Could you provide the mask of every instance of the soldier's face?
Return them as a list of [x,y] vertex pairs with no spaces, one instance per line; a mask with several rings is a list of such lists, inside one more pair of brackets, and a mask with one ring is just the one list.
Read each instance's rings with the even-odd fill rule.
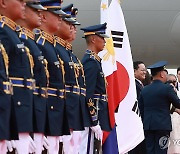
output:
[[77,29],[75,25],[71,25],[71,38],[67,41],[71,42],[75,40],[77,32]]
[[48,32],[53,33],[57,32],[59,30],[60,24],[62,21],[62,19],[57,15],[53,13],[46,11],[42,11],[42,21],[46,26],[46,27],[48,30]]
[[5,0],[6,9],[7,9],[9,17],[10,18],[14,21],[18,20],[19,19],[25,19],[25,6],[26,2],[25,4],[24,0]]
[[95,41],[95,43],[97,51],[99,51],[99,52],[103,50],[105,46],[105,39],[104,38],[97,35],[94,35]]
[[71,38],[72,32],[72,27],[70,26],[72,26],[69,22],[62,20],[61,25],[60,23],[60,27],[58,31],[58,36],[65,40],[69,40]]
[[25,10],[26,14],[25,12],[26,19],[25,19],[28,24],[30,27],[31,28],[33,29],[38,27],[41,26],[41,12],[35,9],[31,8],[27,6],[26,7],[26,12]]
[[72,40],[75,40],[77,32],[77,29],[75,25],[72,25]]

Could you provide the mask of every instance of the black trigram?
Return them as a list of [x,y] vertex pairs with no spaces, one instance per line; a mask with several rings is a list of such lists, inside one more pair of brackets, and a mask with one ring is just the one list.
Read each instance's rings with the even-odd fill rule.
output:
[[140,111],[138,106],[138,102],[136,101],[132,109],[132,111],[134,111],[140,118]]
[[114,47],[118,48],[122,48],[123,38],[124,32],[115,31],[111,31],[112,35],[113,43],[114,43]]

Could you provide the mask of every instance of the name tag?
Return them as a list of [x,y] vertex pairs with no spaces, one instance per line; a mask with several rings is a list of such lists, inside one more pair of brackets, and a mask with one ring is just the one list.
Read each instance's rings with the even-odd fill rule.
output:
[[17,44],[17,46],[19,49],[23,49],[25,47],[24,44],[25,43],[20,43],[22,44]]
[[59,67],[60,64],[59,61],[55,61],[57,62],[54,62],[54,65],[58,67]]
[[44,56],[38,56],[38,60],[42,61],[44,58]]
[[69,66],[73,66],[74,64],[74,62],[69,62]]

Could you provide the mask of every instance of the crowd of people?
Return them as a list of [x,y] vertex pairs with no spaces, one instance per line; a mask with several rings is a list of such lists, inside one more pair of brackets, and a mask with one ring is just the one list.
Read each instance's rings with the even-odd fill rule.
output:
[[[180,76],[180,68],[177,68],[177,75],[173,74],[169,74],[166,68],[167,62],[165,61],[161,61],[154,64],[146,68],[145,64],[141,61],[134,61],[134,73],[136,86],[137,98],[143,124],[145,139],[137,146],[128,153],[131,154],[153,154],[157,153],[158,154],[176,154],[180,153],[180,148],[178,143],[180,132],[180,108],[179,92]],[[151,75],[146,69],[149,68],[151,72]]]
[[[62,153],[71,154],[79,154],[94,153],[94,135],[98,140],[102,140],[103,131],[111,131],[109,117],[106,90],[106,81],[101,66],[101,62],[98,53],[103,50],[105,43],[105,37],[106,23],[82,28],[87,45],[87,49],[81,62],[72,51],[72,42],[76,39],[77,26],[81,24],[76,20],[78,9],[71,4],[61,8],[62,1],[58,0],[0,0],[0,154],[14,151],[18,154],[28,154],[30,153],[41,154],[45,148],[48,154],[54,154]],[[59,143],[63,143],[63,148],[59,149]]]

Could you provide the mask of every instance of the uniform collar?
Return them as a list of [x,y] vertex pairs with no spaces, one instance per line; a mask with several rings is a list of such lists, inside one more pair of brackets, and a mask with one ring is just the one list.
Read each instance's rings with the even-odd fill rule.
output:
[[94,52],[90,50],[87,49],[86,51],[87,52],[85,53],[90,55],[90,58],[94,59],[100,62],[101,62],[101,58]]
[[32,39],[33,41],[35,38],[35,34],[30,30],[24,27],[20,27],[19,25],[16,27],[16,31],[19,32],[19,37],[22,38],[28,39],[28,37]]
[[57,36],[54,36],[54,46],[56,46],[56,42],[57,43],[64,47],[65,48],[67,49],[65,50],[72,50],[72,45],[68,42]]
[[34,30],[35,34],[39,35],[39,36],[36,42],[41,44],[44,45],[45,41],[46,40],[52,44],[54,44],[54,40],[53,35],[50,34],[44,31],[39,29],[36,29]]
[[12,20],[9,18],[5,16],[0,15],[0,27],[2,27],[3,29],[4,25],[6,25],[14,31],[16,30],[16,28],[17,24]]
[[153,80],[153,82],[159,82],[164,83],[160,80],[156,79],[157,80]]
[[42,36],[48,41],[52,44],[54,43],[53,37],[54,36],[44,31],[42,31]]

